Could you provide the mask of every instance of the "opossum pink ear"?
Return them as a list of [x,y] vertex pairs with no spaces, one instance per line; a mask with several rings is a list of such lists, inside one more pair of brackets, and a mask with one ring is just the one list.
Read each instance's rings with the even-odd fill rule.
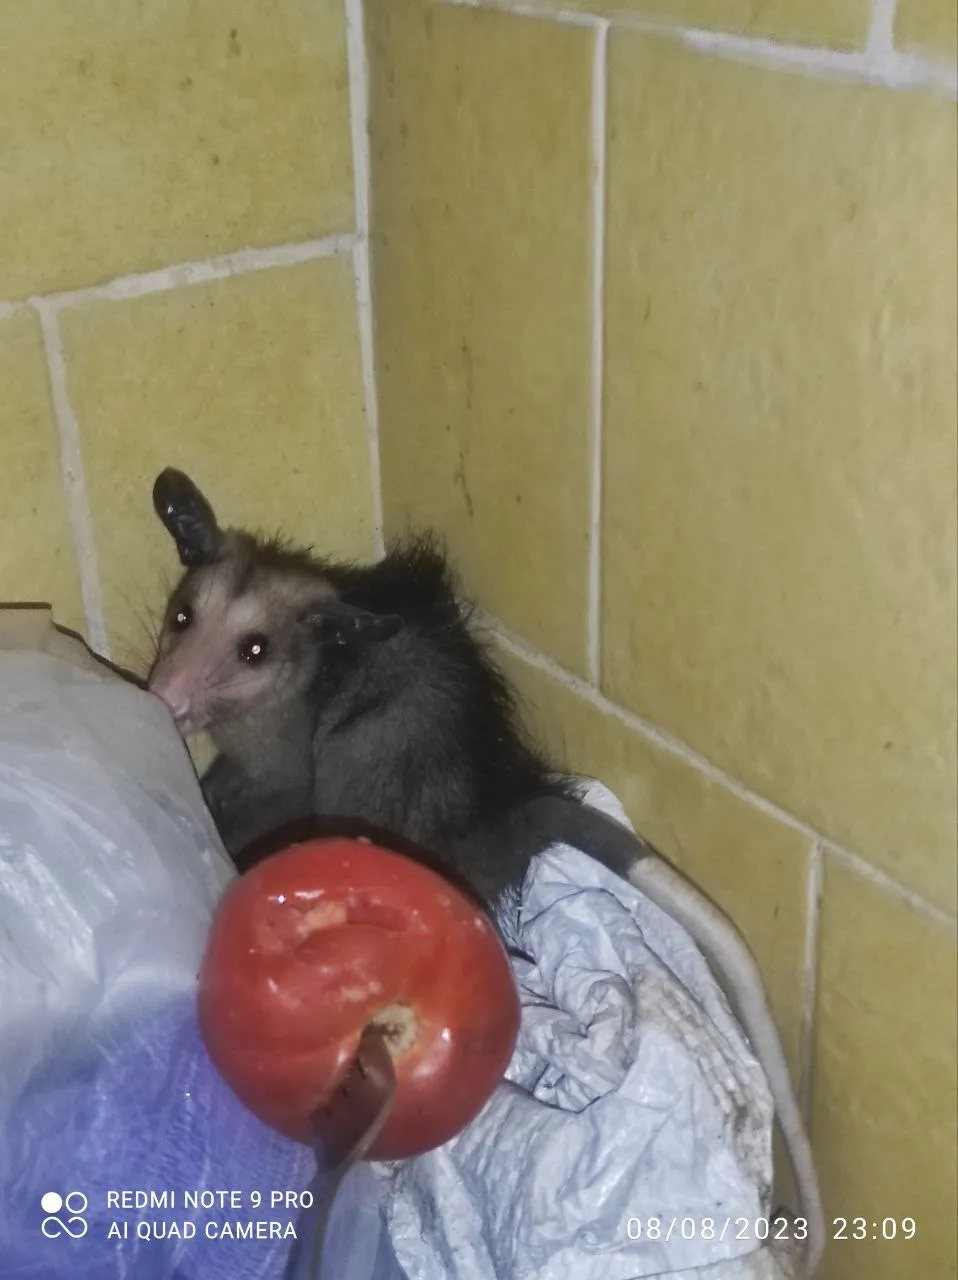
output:
[[334,599],[328,599],[317,603],[301,613],[301,621],[310,627],[323,641],[339,645],[354,643],[380,642],[390,639],[398,633],[404,624],[400,616],[392,614],[377,614]]
[[222,535],[210,504],[190,478],[182,472],[173,468],[167,468],[158,475],[153,487],[153,503],[155,511],[174,540],[181,564],[190,567],[211,563],[215,559],[220,546]]

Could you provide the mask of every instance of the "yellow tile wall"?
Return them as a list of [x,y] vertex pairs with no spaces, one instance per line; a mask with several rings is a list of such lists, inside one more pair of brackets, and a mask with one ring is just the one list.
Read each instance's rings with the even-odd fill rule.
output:
[[883,870],[955,910],[954,703],[941,692],[956,689],[956,383],[954,371],[958,266],[955,105],[932,93],[893,94],[872,86],[831,84],[698,55],[667,42],[624,31],[613,36],[609,73],[610,118],[617,124],[609,149],[604,541],[603,688],[612,698],[661,724],[712,760],[838,841],[867,852]]
[[589,113],[592,42],[587,31],[517,20],[502,13],[466,11],[414,1],[370,0],[368,12],[374,167],[373,253],[375,306],[384,515],[388,531],[397,532],[413,519],[441,526],[462,569],[467,588],[536,642],[552,648],[572,670],[585,671],[588,574],[591,242]]
[[351,229],[353,214],[346,51],[342,5],[336,0],[289,0],[265,6],[257,0],[195,4],[188,0],[148,0],[132,6],[107,0],[47,0],[39,5],[0,0],[0,25],[5,69],[0,98],[0,298],[89,285],[123,274],[250,246],[264,246]]
[[39,318],[25,308],[0,321],[0,438],[3,442],[4,535],[0,541],[0,603],[55,603],[58,619],[71,628],[83,630],[84,621],[79,574],[61,484],[60,455]]
[[[956,1053],[956,975],[954,929],[934,921],[828,856],[825,867],[818,978],[820,992],[815,1043],[814,1131],[824,1194],[833,1216],[861,1219],[831,1243],[825,1273],[832,1280],[897,1280],[901,1277],[948,1276],[955,1273]],[[901,1227],[903,1218],[913,1218],[918,1230],[910,1241]]]
[[366,229],[356,187],[363,168],[352,152],[354,116],[364,106],[342,0],[190,4],[189,0],[144,0],[136,5],[59,0],[28,6],[0,0],[0,42],[6,70],[0,85],[0,466],[7,498],[0,564],[0,602],[49,599],[59,621],[82,630],[96,647],[139,672],[150,662],[150,626],[177,565],[170,541],[152,512],[151,484],[163,465],[177,465],[195,476],[224,520],[285,533],[336,554],[371,556],[379,542],[369,313],[361,304]]
[[900,0],[895,14],[894,35],[901,47],[908,49],[923,49],[954,61],[958,50],[958,7],[953,0]]
[[[732,915],[757,956],[809,1116],[829,1218],[865,1218],[867,1240],[831,1241],[820,1274],[827,1280],[956,1275],[956,831],[958,375],[955,6],[928,1],[740,4],[735,0],[526,0],[523,14],[415,0],[365,4],[371,79],[373,276],[386,528],[434,522],[446,533],[469,592],[512,637],[497,650],[531,724],[562,764],[601,778],[621,797],[634,823]],[[909,1217],[918,1223],[914,1241],[883,1241],[881,1220]]]

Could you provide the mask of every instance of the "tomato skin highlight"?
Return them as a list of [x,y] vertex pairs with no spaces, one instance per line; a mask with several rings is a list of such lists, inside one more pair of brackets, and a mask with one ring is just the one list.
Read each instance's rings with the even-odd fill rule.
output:
[[339,1085],[356,1055],[363,1029],[371,1023],[385,1027],[397,1078],[396,1104],[366,1159],[393,1160],[421,1154],[450,1140],[478,1115],[507,1069],[517,1041],[522,1006],[508,957],[490,919],[468,897],[429,868],[399,853],[361,841],[333,838],[306,841],[267,858],[230,884],[214,915],[199,976],[198,1017],[207,1053],[223,1077],[247,1108],[285,1137],[312,1144],[311,1118]]

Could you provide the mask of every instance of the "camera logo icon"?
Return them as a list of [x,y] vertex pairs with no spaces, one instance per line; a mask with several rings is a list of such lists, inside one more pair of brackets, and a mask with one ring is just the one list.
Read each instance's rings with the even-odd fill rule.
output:
[[54,1239],[66,1236],[76,1239],[82,1238],[88,1232],[88,1224],[83,1216],[88,1208],[88,1197],[80,1191],[70,1191],[64,1197],[53,1191],[47,1191],[41,1198],[41,1207],[45,1215],[41,1225],[41,1231],[47,1238]]

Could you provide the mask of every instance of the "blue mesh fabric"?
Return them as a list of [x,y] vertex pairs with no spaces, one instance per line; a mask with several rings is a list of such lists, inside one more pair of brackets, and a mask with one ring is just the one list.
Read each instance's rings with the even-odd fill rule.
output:
[[[210,1064],[198,1033],[193,1002],[179,1000],[120,1025],[97,1026],[95,1019],[70,1037],[62,1055],[51,1055],[17,1102],[0,1141],[0,1275],[3,1280],[270,1280],[283,1277],[294,1239],[286,1224],[302,1235],[304,1223],[297,1203],[285,1195],[306,1191],[317,1168],[313,1153],[272,1133],[237,1101]],[[389,1280],[399,1274],[381,1224],[374,1179],[363,1169],[340,1191],[324,1276],[342,1280]],[[87,1201],[84,1213],[70,1214],[81,1202],[73,1195],[57,1215],[79,1239],[64,1232],[51,1239],[42,1230],[57,1231],[40,1200],[49,1191],[63,1198],[78,1190]],[[109,1192],[167,1193],[165,1206],[122,1207]],[[186,1206],[186,1192],[234,1192],[242,1205]],[[243,1224],[244,1237],[230,1235]]]

